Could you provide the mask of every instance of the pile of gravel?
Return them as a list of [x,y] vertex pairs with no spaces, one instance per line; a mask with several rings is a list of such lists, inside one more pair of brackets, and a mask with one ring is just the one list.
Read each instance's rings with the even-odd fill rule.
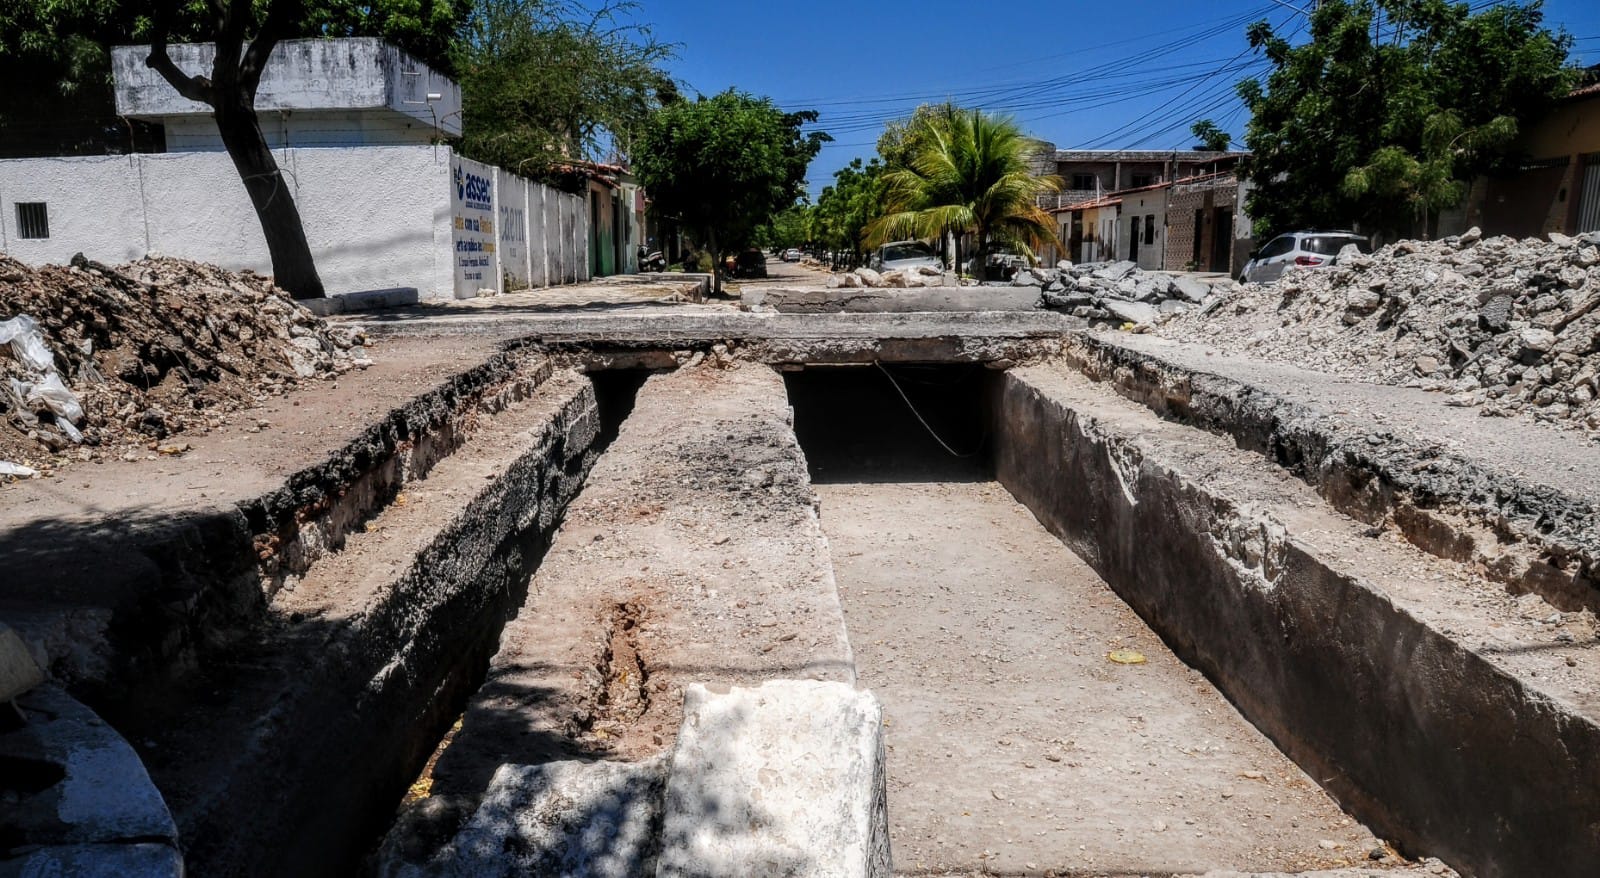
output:
[[1234,287],[1205,307],[1173,319],[1156,330],[1163,336],[1209,345],[1222,351],[1291,364],[1371,382],[1410,386],[1448,394],[1449,405],[1478,408],[1485,416],[1525,415],[1583,429],[1600,436],[1600,233],[1539,239],[1483,238],[1477,228],[1437,242],[1401,241],[1365,256],[1348,247],[1331,269],[1288,272],[1277,284]]
[[176,433],[220,427],[228,414],[289,390],[302,381],[331,377],[370,364],[360,330],[330,326],[262,277],[179,259],[155,257],[112,268],[77,257],[70,266],[48,266],[36,269],[0,254],[0,353],[0,459],[14,475],[19,467],[46,472],[67,461],[147,454]]
[[1075,264],[1064,260],[1054,269],[1020,269],[1012,281],[1013,286],[1040,286],[1044,307],[1065,312],[1093,323],[1131,324],[1148,327],[1211,301],[1214,286],[1232,287],[1231,281],[1219,280],[1215,285],[1191,276],[1141,270],[1131,261]]

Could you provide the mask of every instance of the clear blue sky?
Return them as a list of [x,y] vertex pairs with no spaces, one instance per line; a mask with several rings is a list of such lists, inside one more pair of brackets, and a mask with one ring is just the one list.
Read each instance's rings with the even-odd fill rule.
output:
[[[822,113],[818,126],[836,137],[810,167],[810,188],[815,195],[850,158],[871,156],[884,120],[907,115],[918,103],[953,98],[962,104],[1012,112],[1030,133],[1065,148],[1187,148],[1191,121],[1210,116],[1238,138],[1246,117],[1232,90],[1236,80],[1265,70],[1266,64],[1246,49],[1244,25],[1264,17],[1289,34],[1305,17],[1270,0],[1102,2],[983,2],[979,0],[810,0],[804,3],[752,0],[643,0],[639,19],[652,23],[659,37],[681,45],[670,71],[693,90],[709,95],[733,86],[772,98],[787,109],[815,109]],[[1600,0],[1547,0],[1545,21],[1578,37],[1574,53],[1583,64],[1600,63]],[[1307,9],[1312,0],[1284,0]]]

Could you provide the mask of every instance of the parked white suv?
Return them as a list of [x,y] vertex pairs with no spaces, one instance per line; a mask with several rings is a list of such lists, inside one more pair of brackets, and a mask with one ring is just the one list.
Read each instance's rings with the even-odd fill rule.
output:
[[1254,253],[1242,270],[1238,280],[1245,283],[1270,283],[1276,281],[1290,268],[1308,268],[1325,267],[1334,263],[1341,248],[1354,244],[1362,254],[1371,252],[1370,240],[1354,232],[1338,230],[1309,230],[1286,233],[1274,238]]

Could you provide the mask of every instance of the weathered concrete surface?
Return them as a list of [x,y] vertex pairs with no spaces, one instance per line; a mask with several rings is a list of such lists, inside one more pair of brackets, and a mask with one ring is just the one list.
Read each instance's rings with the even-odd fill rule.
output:
[[979,312],[1033,311],[1040,308],[1039,288],[1021,287],[928,287],[904,288],[847,288],[831,289],[768,287],[762,286],[743,289],[740,306],[747,311],[771,311],[801,314],[842,313]]
[[0,512],[0,558],[10,575],[0,599],[0,614],[42,652],[48,672],[116,721],[172,676],[194,667],[205,648],[229,644],[259,619],[271,594],[292,583],[403,486],[460,445],[478,412],[491,411],[548,376],[551,364],[522,350],[497,353],[496,345],[460,340],[407,341],[384,346],[379,364],[314,393],[275,401],[240,418],[228,429],[186,439],[194,447],[180,459],[114,462],[93,468],[93,476],[69,469],[61,478],[8,485]]
[[666,752],[641,762],[610,762],[557,761],[534,766],[502,765],[496,772],[476,812],[440,855],[426,864],[397,864],[389,874],[395,878],[490,878],[535,875],[592,878],[633,878],[654,873],[668,761]]
[[47,685],[24,694],[15,702],[28,723],[0,735],[0,801],[5,813],[0,840],[0,876],[16,875],[89,876],[126,875],[139,878],[183,875],[176,827],[164,801],[131,745],[93,712],[57,686]]
[[1364,384],[1291,367],[1215,355],[1203,348],[1128,334],[1079,334],[1068,340],[1068,357],[1086,373],[1163,414],[1232,438],[1242,447],[1258,451],[1303,478],[1339,510],[1367,522],[1396,526],[1415,544],[1440,557],[1471,563],[1517,592],[1534,592],[1564,610],[1600,609],[1600,457],[1594,445],[1567,431],[1477,416],[1473,411],[1443,406],[1442,396],[1412,389]]
[[595,468],[528,589],[528,600],[503,632],[486,681],[469,702],[461,728],[435,762],[430,797],[404,810],[380,854],[384,875],[434,861],[477,807],[499,767],[567,760],[643,759],[671,746],[680,723],[682,690],[691,683],[751,684],[776,677],[854,682],[854,666],[805,464],[793,434],[782,380],[771,370],[752,363],[725,370],[706,365],[650,378],[640,391],[632,414]]
[[1551,608],[1527,606],[1464,566],[1440,560],[1328,509],[1309,487],[1223,439],[1166,421],[1067,369],[1030,366],[1005,375],[999,410],[997,465],[1000,481],[1098,571],[1182,659],[1205,672],[1255,724],[1359,817],[1406,849],[1436,856],[1476,876],[1586,876],[1600,855],[1600,698],[1600,654],[1542,618]]
[[151,773],[171,804],[183,835],[189,867],[197,875],[346,875],[385,825],[394,806],[460,708],[496,641],[500,622],[522,601],[524,585],[593,459],[599,424],[592,384],[584,377],[563,371],[497,415],[481,417],[467,442],[347,538],[342,551],[319,562],[302,580],[278,593],[268,609],[268,622],[230,650],[211,653],[200,670],[124,718],[121,727],[142,746]]
[[774,365],[819,363],[1027,361],[1060,353],[1063,334],[1083,323],[1051,311],[893,314],[758,314],[724,310],[709,312],[662,308],[656,313],[603,315],[562,313],[528,316],[507,315],[435,317],[424,311],[408,316],[360,321],[364,329],[377,337],[413,333],[488,333],[507,338],[524,338],[542,344],[556,354],[569,353],[607,362],[610,367],[639,365],[668,369],[719,343],[744,360]]
[[666,789],[658,878],[740,878],[753,875],[782,875],[797,878],[889,878],[892,871],[886,809],[882,711],[873,695],[834,681],[773,681],[716,695],[697,683],[686,690],[683,727],[678,736]]
[[[1295,871],[1365,863],[1379,844],[1196,671],[1185,666],[1108,586],[997,483],[971,479],[819,485],[823,528],[829,539],[862,684],[884,703],[892,837],[898,869],[914,875],[1162,875],[1219,868]],[[1107,660],[1114,649],[1135,650],[1147,661],[1125,666]],[[1387,855],[1379,868],[1399,865]]]

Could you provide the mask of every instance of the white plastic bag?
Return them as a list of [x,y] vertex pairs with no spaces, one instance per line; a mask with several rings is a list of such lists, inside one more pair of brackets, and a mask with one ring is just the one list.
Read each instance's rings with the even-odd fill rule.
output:
[[31,371],[38,372],[53,372],[55,368],[54,356],[45,343],[43,335],[39,330],[36,322],[29,315],[21,314],[8,320],[0,321],[0,344],[9,343],[14,357]]
[[33,383],[27,392],[26,401],[41,400],[56,415],[75,424],[83,420],[84,412],[78,397],[67,388],[56,373],[50,371],[41,379]]

